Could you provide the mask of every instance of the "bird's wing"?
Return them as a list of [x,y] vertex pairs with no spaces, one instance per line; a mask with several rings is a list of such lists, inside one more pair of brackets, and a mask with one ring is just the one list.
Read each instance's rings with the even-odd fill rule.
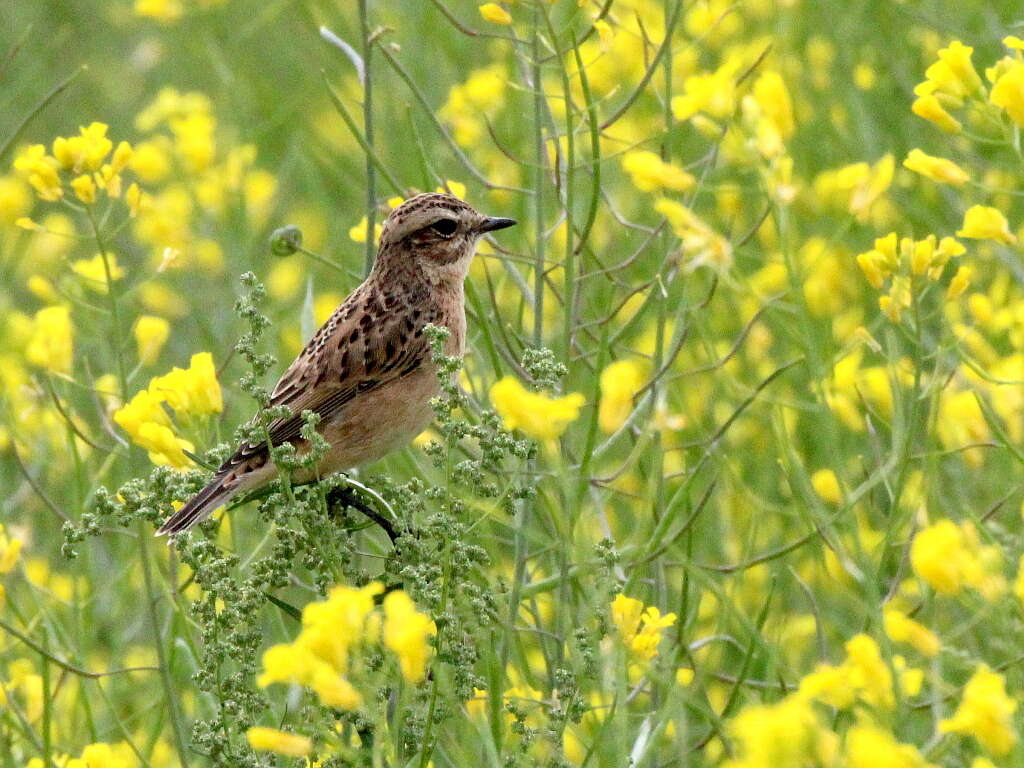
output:
[[[270,406],[287,406],[292,415],[276,419],[267,426],[271,444],[276,445],[299,438],[303,423],[302,412],[308,410],[320,415],[322,423],[327,422],[358,395],[408,375],[430,360],[429,344],[422,329],[439,319],[433,311],[422,307],[423,303],[413,296],[383,293],[364,284],[349,297],[317,332],[277,383],[271,395]],[[221,471],[229,470],[267,451],[266,441],[243,443],[232,457],[221,467]]]

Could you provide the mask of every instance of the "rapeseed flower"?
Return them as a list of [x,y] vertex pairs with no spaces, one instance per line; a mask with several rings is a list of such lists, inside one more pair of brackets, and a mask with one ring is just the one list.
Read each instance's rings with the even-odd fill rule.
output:
[[695,183],[694,177],[681,168],[664,161],[653,151],[637,151],[625,152],[622,158],[622,167],[630,177],[633,184],[641,191],[654,191],[664,189],[676,191],[684,191],[690,189]]
[[512,18],[508,11],[500,5],[496,3],[486,3],[479,6],[478,10],[483,19],[492,23],[503,25],[510,25],[512,22]]
[[741,711],[729,724],[729,731],[733,738],[735,756],[722,763],[723,768],[802,768],[808,765],[830,765],[838,752],[838,739],[822,722],[809,702],[796,695],[791,695],[776,703],[750,706]]
[[[840,709],[847,709],[859,700],[879,709],[890,710],[896,706],[892,670],[882,657],[877,641],[865,634],[858,634],[845,643],[846,657],[841,665],[819,664],[813,671],[801,679],[797,694],[803,698],[817,700]],[[893,666],[899,674],[900,686],[904,695],[914,695],[921,689],[922,675],[920,670],[907,668],[901,657],[894,657]]]
[[1017,238],[1010,230],[1007,220],[1003,213],[994,207],[978,205],[974,205],[966,211],[962,227],[957,233],[957,236],[974,239],[989,239],[1005,244],[1012,244],[1016,242]]
[[833,470],[826,468],[815,471],[810,478],[811,484],[816,494],[824,501],[831,504],[837,505],[842,502],[842,491],[837,476]]
[[1001,594],[1005,586],[1001,573],[1001,555],[997,547],[982,545],[976,529],[970,521],[958,525],[947,519],[943,519],[919,531],[913,539],[910,552],[911,564],[915,574],[930,585],[939,594],[953,596],[968,586],[978,590],[988,599],[992,599]]
[[67,306],[59,305],[40,309],[34,316],[31,335],[25,350],[25,356],[29,363],[57,374],[67,374],[71,372],[73,353],[73,327],[71,323],[70,310]]
[[553,397],[527,390],[515,377],[507,376],[491,386],[490,399],[497,413],[502,417],[505,429],[518,430],[537,440],[554,440],[562,435],[570,423],[576,420],[585,401],[581,393],[573,393],[560,397]]
[[221,390],[211,354],[207,352],[192,354],[189,369],[174,368],[168,374],[152,379],[149,385],[149,392],[172,407],[177,415],[206,416],[223,411],[223,402]]
[[936,656],[940,649],[940,641],[936,634],[895,607],[887,606],[883,611],[884,628],[887,635],[893,642],[909,644],[925,656],[930,657]]
[[916,148],[911,150],[903,162],[904,167],[936,182],[951,184],[955,186],[961,186],[969,180],[969,175],[959,165],[948,159],[929,155]]
[[989,101],[993,104],[1002,108],[1015,124],[1019,127],[1024,127],[1024,62],[1017,60],[1012,60],[1009,64],[998,76],[993,85],[989,95]]
[[677,237],[681,240],[683,254],[688,258],[688,269],[692,270],[702,266],[708,266],[720,271],[726,271],[732,264],[732,247],[728,241],[716,232],[689,208],[678,202],[665,198],[661,198],[654,203],[655,210],[665,216]]
[[954,134],[962,131],[962,124],[946,110],[935,95],[929,94],[918,97],[912,104],[912,113],[932,123],[941,130],[947,133]]
[[133,334],[137,345],[137,353],[140,362],[145,365],[150,365],[155,362],[170,334],[170,323],[163,318],[152,315],[142,315],[138,319],[133,330]]
[[844,754],[847,768],[936,768],[928,762],[914,745],[898,742],[892,732],[867,722],[862,722],[851,727],[845,735],[845,745]]
[[291,757],[305,757],[312,749],[312,740],[308,737],[271,728],[258,726],[249,728],[246,732],[246,738],[253,749],[259,751],[268,751]]
[[387,595],[383,603],[384,614],[383,637],[384,644],[398,655],[403,677],[413,683],[421,682],[425,678],[427,662],[432,651],[428,638],[436,633],[434,622],[426,615],[416,610],[415,605],[404,591],[394,591]]
[[18,563],[19,557],[23,544],[22,540],[7,533],[2,524],[0,524],[0,575],[4,575],[10,573]]
[[85,286],[94,291],[105,293],[108,289],[107,277],[109,272],[110,279],[115,281],[123,278],[125,273],[123,269],[117,262],[116,256],[112,253],[105,254],[98,254],[88,259],[75,260],[71,265],[73,271],[83,279]]
[[657,656],[663,629],[673,626],[676,621],[676,616],[673,612],[663,616],[655,606],[644,607],[643,602],[620,593],[611,603],[611,617],[624,646],[631,655],[643,662],[649,662]]
[[1007,755],[1017,740],[1012,717],[1018,706],[1017,702],[1006,694],[1004,677],[982,663],[965,686],[960,704],[952,717],[941,720],[938,725],[939,733],[959,733],[973,736],[987,751],[996,756]]
[[612,363],[601,372],[600,379],[601,399],[599,405],[598,424],[605,433],[613,433],[623,425],[633,409],[633,399],[644,385],[647,377],[646,367],[633,360],[625,360]]

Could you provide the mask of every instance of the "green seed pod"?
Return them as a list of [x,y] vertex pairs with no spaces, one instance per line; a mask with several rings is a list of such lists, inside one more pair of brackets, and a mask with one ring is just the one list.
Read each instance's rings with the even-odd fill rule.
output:
[[294,225],[289,225],[284,227],[276,229],[272,234],[269,241],[271,252],[276,256],[285,257],[293,254],[301,249],[302,241],[302,234],[300,229]]

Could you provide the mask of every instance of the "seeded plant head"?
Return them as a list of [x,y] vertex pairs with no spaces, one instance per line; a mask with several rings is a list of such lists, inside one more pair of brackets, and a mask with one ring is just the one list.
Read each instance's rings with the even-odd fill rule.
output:
[[516,222],[510,218],[492,217],[481,214],[465,202],[453,196],[439,193],[423,193],[408,199],[395,209],[384,222],[375,271],[416,271],[429,279],[433,276],[459,278],[464,277],[479,238],[489,232],[512,226]]

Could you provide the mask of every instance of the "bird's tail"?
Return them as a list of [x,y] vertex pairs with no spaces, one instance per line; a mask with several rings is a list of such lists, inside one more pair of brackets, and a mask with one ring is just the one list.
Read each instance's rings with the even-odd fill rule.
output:
[[208,518],[216,509],[237,491],[238,487],[226,488],[225,484],[227,473],[218,473],[209,484],[164,522],[155,535],[159,536],[179,533],[189,529]]

